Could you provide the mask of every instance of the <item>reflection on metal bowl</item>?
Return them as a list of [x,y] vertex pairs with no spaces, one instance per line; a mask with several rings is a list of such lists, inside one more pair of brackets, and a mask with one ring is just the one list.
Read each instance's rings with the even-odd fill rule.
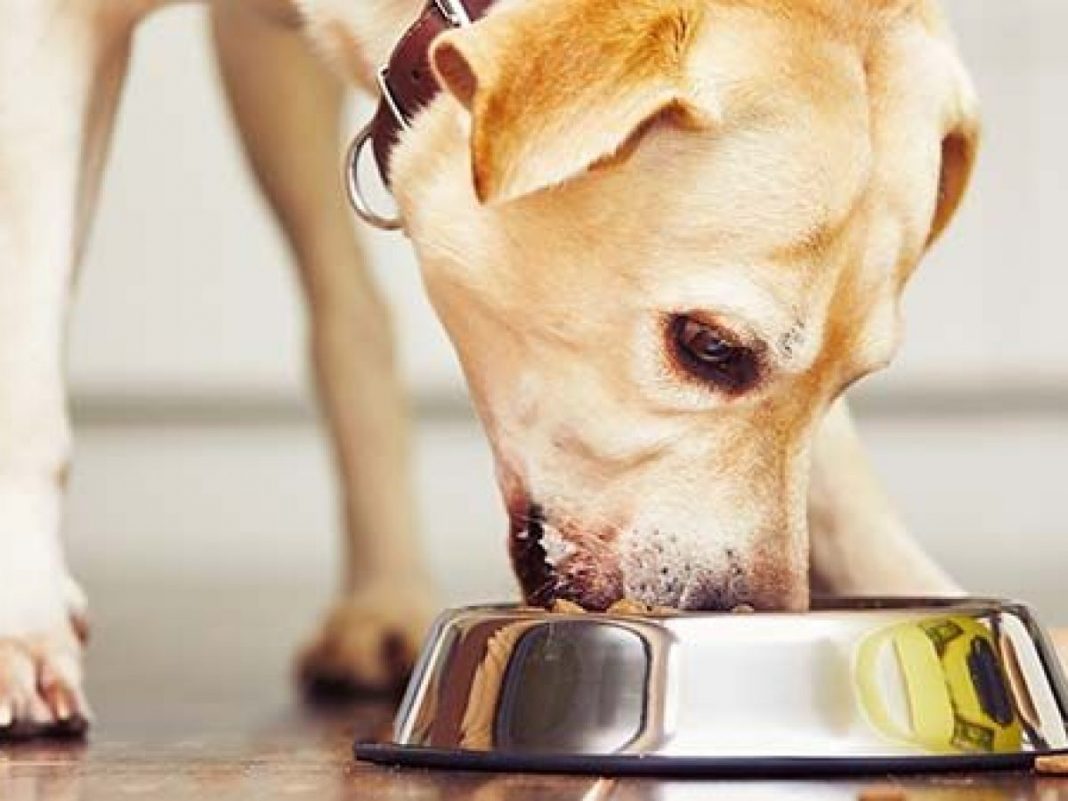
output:
[[1030,609],[1020,604],[976,599],[872,599],[823,602],[807,613],[625,615],[548,613],[511,607],[470,608],[447,612],[436,622],[398,714],[392,743],[356,745],[357,757],[376,762],[475,769],[560,771],[620,774],[760,775],[969,769],[1028,766],[1036,755],[1068,750],[1068,697],[1058,663]]

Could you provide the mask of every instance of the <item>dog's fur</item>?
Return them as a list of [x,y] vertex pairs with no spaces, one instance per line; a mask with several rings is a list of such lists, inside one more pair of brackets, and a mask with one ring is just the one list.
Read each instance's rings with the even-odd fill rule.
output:
[[[839,393],[892,358],[898,338],[898,299],[907,277],[953,215],[970,174],[978,137],[973,92],[932,0],[503,0],[482,23],[437,40],[433,64],[447,92],[419,117],[394,156],[393,186],[433,301],[457,347],[498,462],[518,575],[531,598],[566,597],[596,608],[624,597],[684,607],[805,607],[811,582],[829,592],[952,593],[958,589],[905,533],[866,462]],[[403,404],[391,361],[387,314],[371,285],[338,186],[337,131],[343,82],[365,87],[423,0],[211,0],[214,36],[225,81],[250,161],[293,246],[312,310],[314,357],[346,490],[347,578],[338,604],[303,657],[304,675],[388,688],[408,663],[435,603],[412,535]],[[68,575],[59,546],[60,507],[70,447],[61,364],[62,336],[72,277],[92,213],[133,29],[165,0],[36,0],[4,4],[0,17],[0,725],[53,726],[89,712],[80,686],[84,602]],[[747,392],[729,394],[687,375],[671,357],[663,326],[671,315],[697,316],[762,353],[761,379]],[[329,76],[319,57],[341,72],[342,83]]]

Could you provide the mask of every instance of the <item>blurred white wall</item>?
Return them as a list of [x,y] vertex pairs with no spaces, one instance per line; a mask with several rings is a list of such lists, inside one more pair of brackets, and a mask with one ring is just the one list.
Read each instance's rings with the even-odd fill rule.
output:
[[[331,469],[307,412],[302,309],[286,253],[245,170],[214,75],[200,7],[180,7],[157,15],[140,31],[97,225],[85,267],[72,333],[70,367],[79,424],[79,447],[68,527],[78,563],[92,578],[143,576],[158,572],[242,577],[250,572],[299,580],[330,577],[334,521]],[[950,6],[987,112],[986,144],[975,186],[957,225],[921,271],[908,296],[908,341],[897,366],[864,389],[867,428],[877,461],[910,521],[928,544],[979,590],[1030,596],[1068,621],[1068,598],[1059,590],[1068,536],[1060,484],[1068,473],[1068,338],[1061,329],[1068,282],[1063,218],[1068,214],[1068,106],[1063,102],[1068,56],[1060,36],[1068,23],[1068,4],[1055,0],[1002,3],[953,0]],[[420,486],[429,547],[452,598],[497,597],[509,586],[501,548],[484,547],[504,532],[484,445],[457,402],[463,390],[452,354],[424,299],[414,262],[402,238],[372,235],[378,275],[396,310],[406,376],[429,416],[420,425]],[[471,555],[491,553],[498,572],[486,571]]]

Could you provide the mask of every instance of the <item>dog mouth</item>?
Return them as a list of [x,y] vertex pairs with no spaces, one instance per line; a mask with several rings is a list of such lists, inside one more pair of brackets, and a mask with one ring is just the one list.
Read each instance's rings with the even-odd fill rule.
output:
[[579,532],[554,524],[540,504],[527,503],[510,512],[509,555],[525,601],[528,605],[549,608],[558,600],[569,601],[589,611],[604,611],[624,600],[648,606],[693,611],[728,611],[740,607],[775,609],[779,605],[751,586],[741,560],[731,549],[724,554],[724,567],[712,572],[691,569],[688,561],[683,568],[673,569],[659,562],[657,556],[663,553],[663,546],[654,541],[648,550],[629,562],[635,563],[625,572],[616,548],[619,532],[615,530],[598,533]]
[[606,552],[605,541],[611,537],[606,534],[586,538],[596,543],[596,547],[586,548],[576,545],[551,523],[540,505],[530,502],[521,511],[510,515],[509,556],[527,604],[549,608],[558,600],[570,601],[590,611],[604,611],[626,597],[621,573]]
[[549,563],[544,541],[545,516],[541,507],[535,504],[528,504],[522,513],[510,513],[509,553],[514,571],[523,593],[526,603],[535,606],[549,607],[556,599],[556,594],[561,582],[554,566]]

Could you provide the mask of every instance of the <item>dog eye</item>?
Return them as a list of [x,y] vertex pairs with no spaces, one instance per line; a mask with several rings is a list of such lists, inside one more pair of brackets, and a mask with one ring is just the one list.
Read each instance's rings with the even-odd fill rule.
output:
[[669,337],[676,362],[688,373],[704,382],[731,393],[739,393],[751,388],[758,382],[760,375],[760,358],[752,348],[736,343],[729,334],[716,326],[690,316],[679,315],[672,318],[669,328]]

